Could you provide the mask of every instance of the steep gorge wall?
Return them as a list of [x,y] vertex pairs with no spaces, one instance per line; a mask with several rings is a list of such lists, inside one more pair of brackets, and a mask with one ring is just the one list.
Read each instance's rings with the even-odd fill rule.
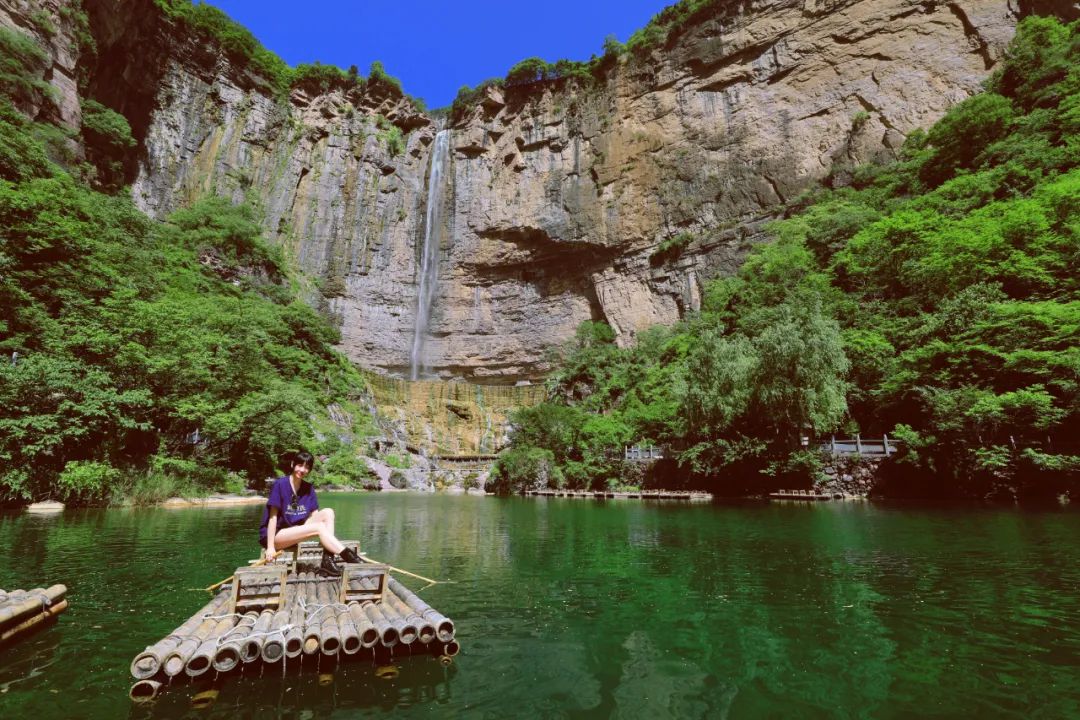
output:
[[[648,55],[624,58],[597,84],[555,81],[493,91],[453,121],[439,274],[424,362],[440,377],[507,384],[544,375],[544,351],[565,341],[583,319],[605,319],[627,343],[645,326],[673,321],[699,306],[703,280],[734,271],[778,207],[835,170],[894,152],[912,129],[933,123],[949,106],[977,91],[1003,51],[1024,8],[1012,0],[746,0],[718,4]],[[433,139],[444,121],[420,112],[393,86],[373,82],[358,90],[278,95],[266,80],[171,23],[147,0],[84,0],[98,48],[89,77],[88,93],[128,116],[141,147],[131,169],[135,202],[157,218],[209,192],[258,205],[269,237],[286,248],[316,283],[310,298],[341,320],[343,350],[359,364],[384,372],[407,374],[416,312],[427,176]],[[55,73],[73,124],[78,124],[72,59],[53,47]],[[59,17],[60,0],[0,0],[0,22],[17,25],[31,7],[43,6]],[[685,248],[657,256],[659,244],[680,236]],[[404,145],[395,153],[397,131]]]
[[[932,124],[948,107],[977,91],[1013,34],[1019,11],[1005,0],[940,3],[905,0],[774,0],[765,2],[733,2],[701,14],[664,47],[618,65],[601,89],[579,89],[561,82],[489,92],[485,100],[454,125],[454,225],[440,301],[444,364],[457,370],[475,364],[524,375],[536,369],[537,346],[567,337],[577,322],[590,317],[609,321],[623,343],[651,324],[670,323],[699,306],[703,279],[735,270],[777,208],[835,169],[893,154],[911,130]],[[680,252],[656,255],[661,243],[679,236],[690,243]]]

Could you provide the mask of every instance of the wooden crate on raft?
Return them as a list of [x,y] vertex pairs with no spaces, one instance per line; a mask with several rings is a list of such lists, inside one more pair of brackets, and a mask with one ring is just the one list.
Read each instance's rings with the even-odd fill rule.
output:
[[368,563],[347,563],[342,566],[342,577],[340,587],[339,602],[344,603],[369,601],[377,603],[381,601],[385,592],[387,580],[388,566],[384,564]]
[[229,607],[229,614],[241,613],[250,609],[263,608],[283,608],[284,604],[287,578],[287,566],[275,564],[237,569],[233,581]]
[[[295,560],[307,564],[311,564],[318,565],[321,561],[323,549],[319,540],[305,540],[290,548],[285,550],[285,552],[296,552]],[[341,542],[347,548],[352,548],[355,552],[359,553],[359,541],[352,540]]]

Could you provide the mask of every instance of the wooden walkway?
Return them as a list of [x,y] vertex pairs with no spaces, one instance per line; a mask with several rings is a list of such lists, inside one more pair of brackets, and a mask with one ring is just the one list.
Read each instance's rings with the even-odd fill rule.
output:
[[525,490],[522,494],[528,496],[557,497],[595,499],[631,499],[701,501],[708,502],[714,500],[711,493],[695,491],[650,491],[628,492],[594,491],[559,490]]
[[817,501],[826,501],[834,499],[841,499],[841,496],[836,496],[824,493],[820,493],[810,490],[785,490],[783,489],[769,494],[769,499],[780,500]]
[[863,500],[867,499],[865,495],[838,493],[823,493],[810,490],[784,490],[783,489],[768,494],[770,500],[806,501],[855,500]]

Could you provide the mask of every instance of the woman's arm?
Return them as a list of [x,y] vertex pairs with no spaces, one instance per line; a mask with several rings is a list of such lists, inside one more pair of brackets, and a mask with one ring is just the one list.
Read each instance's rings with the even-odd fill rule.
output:
[[267,528],[267,534],[266,557],[268,561],[276,555],[275,542],[275,537],[277,528],[278,508],[271,505],[269,512],[269,518]]

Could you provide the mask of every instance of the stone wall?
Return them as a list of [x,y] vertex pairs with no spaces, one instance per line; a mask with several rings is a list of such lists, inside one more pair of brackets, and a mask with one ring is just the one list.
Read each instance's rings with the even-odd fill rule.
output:
[[815,482],[814,487],[815,491],[835,496],[840,495],[846,497],[867,497],[872,494],[880,478],[879,473],[884,459],[854,456],[833,456],[828,459],[824,468],[824,473],[828,480]]

